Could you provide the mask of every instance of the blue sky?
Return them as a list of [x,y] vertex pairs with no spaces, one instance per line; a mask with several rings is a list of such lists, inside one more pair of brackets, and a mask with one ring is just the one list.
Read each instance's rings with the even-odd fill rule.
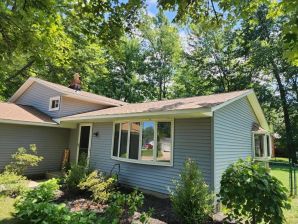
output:
[[[146,0],[147,10],[150,15],[154,16],[156,15],[158,11],[157,6],[157,0]],[[165,15],[167,16],[170,21],[172,21],[176,14],[175,12],[167,11],[165,11]]]

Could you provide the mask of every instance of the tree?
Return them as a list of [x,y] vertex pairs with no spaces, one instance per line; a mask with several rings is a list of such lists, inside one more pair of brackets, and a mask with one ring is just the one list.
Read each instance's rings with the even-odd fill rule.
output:
[[[283,23],[284,17],[280,17],[279,20],[275,21],[268,19],[268,10],[267,6],[261,6],[255,16],[257,23],[253,27],[248,22],[244,22],[243,27],[247,27],[245,34],[247,42],[248,55],[250,56],[252,64],[257,68],[261,69],[263,75],[267,75],[274,78],[277,86],[277,90],[279,91],[280,103],[283,113],[285,129],[285,135],[287,148],[291,158],[295,163],[297,159],[296,157],[294,135],[293,131],[298,128],[294,128],[297,124],[291,122],[291,117],[293,116],[297,117],[296,106],[298,102],[290,103],[294,99],[290,95],[286,81],[288,80],[296,80],[297,78],[298,67],[290,65],[282,56],[283,48],[283,42],[279,32]],[[295,81],[293,83],[293,89],[295,89]],[[292,110],[296,115],[290,114]],[[292,105],[294,110],[290,109]]]
[[171,25],[166,17],[160,10],[156,17],[145,16],[146,23],[140,28],[142,40],[144,46],[144,50],[146,55],[146,59],[144,62],[146,67],[147,81],[156,87],[157,91],[155,98],[160,100],[168,97],[169,92],[168,88],[176,71],[177,66],[176,66],[181,56],[182,50],[181,42],[179,36],[178,29]]
[[124,33],[129,33],[138,23],[140,10],[144,2],[141,0],[130,0],[125,3],[122,3],[116,0],[100,1],[93,0],[89,1],[79,0],[80,1],[52,0],[5,0],[0,3],[0,53],[1,57],[0,68],[0,95],[2,100],[8,99],[16,89],[22,83],[30,76],[37,76],[63,84],[67,84],[74,72],[84,72],[83,76],[86,77],[86,84],[96,74],[100,74],[105,72],[102,46],[110,46],[117,42]]
[[145,59],[145,55],[141,45],[141,39],[134,37],[129,38],[124,36],[120,41],[114,48],[107,51],[107,65],[108,73],[104,76],[99,79],[94,83],[94,87],[100,89],[99,92],[103,93],[108,96],[116,99],[120,99],[126,102],[139,102],[143,101],[148,98],[151,98],[152,89],[150,85],[145,81],[145,68],[144,63]]
[[276,1],[265,0],[243,1],[219,0],[199,0],[195,1],[191,0],[158,0],[159,7],[164,10],[168,10],[177,11],[174,21],[182,23],[186,23],[190,20],[194,23],[198,23],[203,24],[211,28],[218,26],[225,22],[225,17],[231,22],[244,20],[248,20],[252,24],[256,22],[254,18],[250,16],[255,13],[261,5],[267,5],[269,9],[268,18],[277,19],[281,16],[288,18],[283,21],[283,28],[281,33],[283,45],[283,56],[293,65],[298,65],[298,42],[297,15],[298,13],[297,8],[298,0],[288,1],[289,0]]

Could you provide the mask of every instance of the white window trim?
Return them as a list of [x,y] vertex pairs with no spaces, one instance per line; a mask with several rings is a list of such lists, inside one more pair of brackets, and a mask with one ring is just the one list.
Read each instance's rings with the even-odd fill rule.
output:
[[[49,111],[55,111],[60,110],[61,101],[61,97],[59,96],[55,96],[57,97],[51,97],[49,100]],[[58,100],[59,102],[58,107],[54,108],[50,107],[52,106],[52,101],[55,101],[53,100]]]
[[[263,133],[253,131],[252,134],[252,144],[253,158],[259,160],[267,160],[271,158],[272,154],[272,142],[270,133],[265,132]],[[264,153],[264,157],[256,157],[255,152],[255,135],[262,135],[263,137],[263,145]],[[268,157],[267,152],[267,136],[269,136],[269,142],[270,154]]]
[[[111,158],[114,160],[125,162],[140,164],[150,165],[163,166],[167,166],[171,167],[173,166],[174,144],[174,120],[172,119],[142,119],[138,120],[129,120],[113,122],[113,130],[112,141],[111,154]],[[170,162],[160,162],[156,160],[157,140],[157,122],[171,122],[171,155]],[[154,123],[154,140],[153,157],[154,157],[153,161],[150,161],[140,160],[141,156],[142,136],[143,122],[145,122],[146,121],[153,121]],[[130,135],[131,123],[133,122],[140,122],[140,132],[139,141],[138,158],[137,160],[128,158],[129,154]],[[120,153],[121,128],[122,124],[122,123],[126,123],[127,121],[129,124],[129,130],[127,148],[127,154],[126,158],[119,157]],[[118,148],[118,156],[113,156],[114,141],[115,125],[115,124],[120,123],[119,131]]]
[[87,162],[87,166],[89,166],[90,154],[91,146],[92,142],[93,128],[93,123],[80,123],[78,128],[79,128],[78,138],[77,142],[76,153],[76,164],[78,164],[79,156],[80,141],[81,135],[81,128],[85,126],[89,126],[90,127],[89,140],[88,145]]

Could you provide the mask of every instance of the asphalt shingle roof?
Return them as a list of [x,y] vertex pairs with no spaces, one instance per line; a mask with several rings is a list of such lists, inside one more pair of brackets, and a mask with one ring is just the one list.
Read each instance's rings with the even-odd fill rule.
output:
[[31,106],[18,105],[13,103],[0,102],[0,120],[14,121],[39,123],[56,124],[49,116],[43,113]]
[[64,118],[81,118],[98,116],[111,115],[121,115],[135,113],[144,113],[155,112],[172,111],[192,109],[207,108],[213,107],[233,99],[247,93],[252,90],[242,90],[244,91],[239,91],[224,93],[210,95],[204,96],[199,96],[193,97],[168,100],[156,101],[140,103],[129,104],[117,107],[100,110],[69,116]]

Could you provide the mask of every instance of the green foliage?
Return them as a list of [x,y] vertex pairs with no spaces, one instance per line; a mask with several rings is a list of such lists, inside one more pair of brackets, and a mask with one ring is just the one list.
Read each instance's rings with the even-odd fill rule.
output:
[[53,179],[43,183],[36,188],[32,190],[27,191],[20,196],[15,205],[16,210],[15,215],[19,220],[25,223],[41,223],[64,224],[70,224],[74,223],[85,224],[91,224],[96,223],[96,217],[95,213],[87,212],[72,212],[67,208],[65,204],[56,204],[51,202],[55,197],[55,192],[59,189],[58,180]]
[[84,179],[78,185],[80,189],[85,190],[92,192],[92,196],[94,200],[100,203],[104,203],[109,200],[110,197],[113,192],[113,188],[115,183],[115,178],[111,177],[107,178],[100,172],[96,171],[94,171],[91,173]]
[[30,190],[23,193],[23,194],[21,197],[27,200],[32,201],[36,203],[43,202],[49,202],[55,199],[55,194],[57,190],[59,190],[60,185],[59,187],[58,180],[56,179],[53,179],[49,180],[40,184],[36,189],[30,191]]
[[175,186],[174,190],[170,192],[170,199],[172,203],[175,212],[180,219],[184,223],[203,223],[209,219],[209,216],[212,212],[213,197],[210,193],[208,185],[205,182],[196,162],[189,159],[185,161],[185,163],[180,175],[180,179],[174,181]]
[[11,156],[12,157],[12,161],[7,165],[5,167],[5,171],[18,174],[19,175],[23,175],[26,170],[30,167],[38,166],[39,162],[43,161],[43,157],[37,155],[37,149],[35,145],[33,144],[31,145],[30,146],[30,153],[24,148],[23,147],[19,148],[18,149],[16,153]]
[[222,177],[221,183],[221,187],[219,195],[222,203],[226,208],[230,210],[229,217],[239,220],[247,220],[247,222],[255,224],[263,222],[268,223],[282,223],[284,220],[283,209],[289,209],[290,205],[286,194],[287,190],[278,179],[270,175],[268,169],[258,163],[254,163],[250,158],[244,161],[240,159],[240,160],[227,168]]
[[[141,193],[136,190],[129,194],[123,194],[119,192],[117,192],[113,193],[110,199],[108,208],[106,210],[104,215],[105,216],[100,219],[104,223],[120,223],[120,220],[128,220],[143,204],[144,197],[142,193]],[[145,223],[149,218],[144,214],[142,219]],[[151,213],[147,213],[148,217]]]
[[27,181],[26,177],[19,175],[18,174],[6,171],[4,171],[4,172],[0,174],[0,194],[3,194],[11,196],[19,195],[22,192],[27,189]]
[[78,191],[79,189],[78,184],[86,177],[87,171],[87,170],[86,166],[74,164],[73,165],[72,163],[71,168],[67,173],[64,179],[66,187],[70,193],[71,192],[74,193]]

